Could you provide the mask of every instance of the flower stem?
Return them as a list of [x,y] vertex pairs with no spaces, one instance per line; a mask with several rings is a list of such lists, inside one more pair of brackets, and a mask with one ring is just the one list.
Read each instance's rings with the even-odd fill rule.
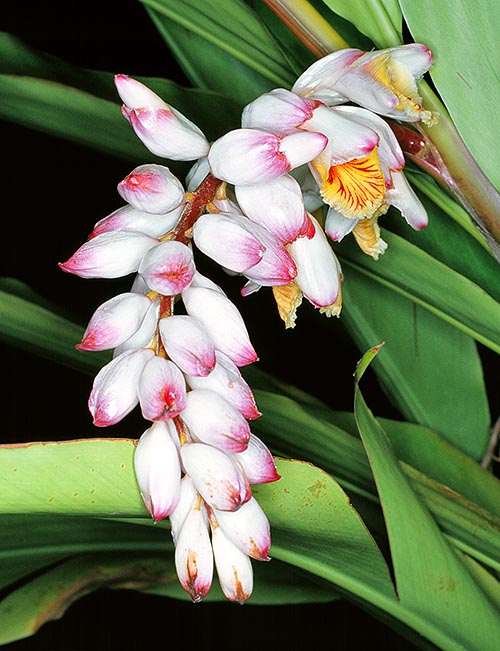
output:
[[175,239],[181,241],[187,241],[186,232],[192,227],[207,205],[213,198],[218,186],[223,182],[209,173],[198,187],[195,192],[191,194],[182,214],[174,230],[169,235],[169,239]]
[[319,58],[332,51],[350,47],[348,43],[341,37],[321,15],[307,0],[262,0],[278,17],[308,48],[313,54]]

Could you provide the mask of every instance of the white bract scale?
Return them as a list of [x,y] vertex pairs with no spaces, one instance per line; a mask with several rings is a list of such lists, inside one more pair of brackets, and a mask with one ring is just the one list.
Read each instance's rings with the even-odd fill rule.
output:
[[161,357],[153,357],[145,366],[139,379],[138,388],[139,401],[143,417],[148,420],[155,421],[161,421],[171,419],[182,413],[186,406],[186,385],[184,377],[179,368],[172,362]]
[[189,286],[196,270],[192,250],[186,244],[173,240],[166,240],[148,251],[142,260],[138,270],[140,274],[151,289],[166,296],[174,296],[180,293]]

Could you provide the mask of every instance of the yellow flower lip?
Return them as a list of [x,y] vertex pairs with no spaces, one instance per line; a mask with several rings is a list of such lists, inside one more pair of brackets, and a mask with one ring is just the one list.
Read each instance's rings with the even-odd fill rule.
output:
[[321,179],[320,193],[325,202],[346,217],[360,219],[369,217],[377,211],[383,203],[385,191],[385,181],[376,147],[371,153],[362,158],[356,159],[337,165],[328,166],[317,162],[312,162]]

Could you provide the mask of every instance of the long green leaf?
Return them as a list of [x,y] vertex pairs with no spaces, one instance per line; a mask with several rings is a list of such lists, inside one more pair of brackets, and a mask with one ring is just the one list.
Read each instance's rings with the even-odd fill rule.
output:
[[[57,443],[43,443],[0,447],[0,512],[9,516],[28,512],[34,515],[44,515],[51,531],[52,551],[61,554],[84,550],[89,539],[101,551],[112,548],[113,543],[106,534],[114,530],[114,545],[127,551],[126,541],[138,536],[136,549],[156,551],[161,538],[162,528],[129,526],[125,523],[90,519],[92,526],[86,537],[76,530],[72,536],[58,536],[53,527],[65,527],[61,515],[112,518],[147,518],[133,472],[134,441],[123,439],[92,439]],[[322,566],[321,576],[355,594],[360,593],[370,600],[391,598],[393,588],[384,560],[358,515],[339,485],[321,470],[303,462],[278,460],[277,464],[281,479],[273,485],[255,487],[255,493],[271,521],[273,529],[272,556],[293,564],[316,575],[320,574],[318,568]],[[12,535],[4,537],[3,551],[0,541],[0,555],[18,556],[21,550],[26,552],[30,542],[18,536],[12,544]],[[18,523],[27,523],[26,517],[18,516]],[[36,545],[40,552],[48,551],[43,545]],[[57,471],[61,468],[65,468],[64,474]],[[123,537],[120,528],[126,532]]]
[[500,352],[500,304],[476,284],[402,238],[385,230],[382,235],[389,245],[388,252],[377,261],[362,253],[351,240],[341,242],[337,249],[345,267],[346,285],[349,281],[349,270],[354,267],[364,274],[402,294],[417,304],[424,307],[496,352]]
[[397,0],[322,0],[332,11],[354,24],[357,29],[368,37],[380,48],[396,46],[402,44],[402,14]]
[[41,130],[55,136],[67,138],[79,144],[98,149],[104,153],[128,160],[141,161],[151,157],[120,114],[118,105],[80,90],[40,79],[7,75],[0,75],[0,92],[2,99],[0,106],[0,117],[34,129]]
[[[8,120],[50,133],[106,152],[114,156],[136,162],[160,160],[146,149],[134,134],[120,112],[120,99],[114,85],[114,74],[127,70],[107,72],[80,69],[52,56],[38,52],[8,33],[0,32],[0,86],[4,100],[0,109],[0,116]],[[166,79],[134,76],[150,87],[166,101],[199,125],[210,139],[216,138],[229,129],[238,127],[240,120],[240,104],[231,98],[208,90],[184,88]],[[184,165],[173,164],[183,171],[188,168]]]
[[500,170],[494,150],[494,144],[498,139],[497,121],[492,118],[491,108],[500,103],[500,88],[498,74],[500,67],[500,53],[497,46],[498,26],[500,19],[500,8],[494,0],[484,0],[479,4],[463,0],[455,0],[451,3],[426,0],[416,3],[412,0],[399,0],[405,20],[413,38],[428,45],[434,53],[435,63],[430,71],[430,75],[460,134],[477,162],[496,187],[500,190]]
[[144,5],[172,23],[170,33],[179,26],[209,43],[243,63],[276,86],[289,84],[291,80],[290,67],[282,53],[275,45],[271,35],[251,9],[239,0],[206,0],[201,4],[195,0],[189,0],[179,3],[174,0],[141,0]]
[[[355,392],[355,414],[360,433],[372,466],[384,514],[389,537],[398,594],[402,606],[425,617],[425,625],[419,622],[420,632],[445,650],[466,649],[473,651],[494,648],[500,633],[500,619],[494,606],[442,535],[436,523],[415,493],[402,471],[392,448],[384,432],[365,403],[358,384],[362,373],[363,359],[357,377]],[[406,622],[411,625],[411,618]]]
[[344,284],[344,305],[342,318],[361,351],[367,349],[373,341],[385,340],[384,353],[374,361],[373,368],[379,377],[386,393],[407,420],[425,425],[477,460],[483,457],[489,441],[490,414],[480,359],[473,339],[429,311],[413,303],[404,296],[351,268]]

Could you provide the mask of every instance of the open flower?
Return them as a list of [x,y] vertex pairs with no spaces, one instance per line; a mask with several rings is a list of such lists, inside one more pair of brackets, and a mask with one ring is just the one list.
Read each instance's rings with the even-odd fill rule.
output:
[[312,64],[298,79],[292,87],[292,91],[307,98],[321,100],[330,105],[350,101],[354,102],[381,115],[399,120],[412,122],[421,121],[430,126],[437,118],[432,112],[424,109],[418,92],[417,83],[432,65],[433,57],[429,48],[422,44],[413,43],[400,46],[364,53],[360,50],[351,49],[333,53]]

